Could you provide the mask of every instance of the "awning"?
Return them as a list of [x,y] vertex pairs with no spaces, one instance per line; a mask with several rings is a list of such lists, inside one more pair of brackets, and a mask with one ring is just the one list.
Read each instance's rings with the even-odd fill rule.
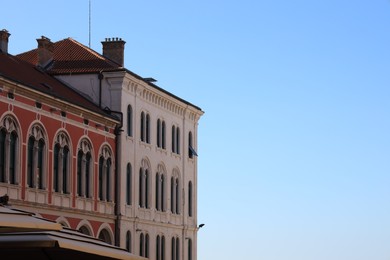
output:
[[0,205],[0,233],[7,232],[35,231],[46,230],[57,231],[62,229],[61,224],[52,221],[46,220],[36,217],[31,213],[16,210],[7,208]]
[[29,213],[15,210],[0,206],[0,259],[24,259],[76,260],[80,259],[85,260],[114,260],[118,259],[129,260],[145,260],[145,258],[134,255],[121,248],[106,243],[96,238],[81,233],[71,229],[63,228],[60,224],[43,219],[38,218]]
[[87,260],[92,259],[101,260],[105,259],[144,260],[145,258],[133,255],[122,249],[108,244],[92,237],[70,230],[64,229],[60,231],[25,232],[1,233],[0,236],[0,255],[1,259],[23,259],[24,257],[32,259],[54,259],[58,260],[67,259],[78,259]]

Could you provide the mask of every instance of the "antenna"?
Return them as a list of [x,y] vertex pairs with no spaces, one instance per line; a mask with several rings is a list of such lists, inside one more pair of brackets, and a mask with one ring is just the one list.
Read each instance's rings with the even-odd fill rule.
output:
[[89,48],[91,48],[91,0],[89,0]]

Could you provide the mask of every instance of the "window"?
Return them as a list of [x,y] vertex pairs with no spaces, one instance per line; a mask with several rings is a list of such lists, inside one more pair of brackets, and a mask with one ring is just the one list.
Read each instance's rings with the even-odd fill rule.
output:
[[70,170],[69,172],[70,166],[70,161],[69,138],[63,131],[56,136],[55,143],[53,154],[53,185],[54,191],[66,194],[70,193]]
[[130,105],[128,105],[127,110],[127,134],[128,136],[132,136],[132,127],[133,129],[132,124],[132,106]]
[[177,170],[174,170],[173,175],[171,178],[171,212],[174,214],[180,214],[180,196],[179,192],[180,190],[179,183],[179,179],[178,177],[179,175]]
[[141,165],[141,167],[139,173],[139,207],[144,208],[149,208],[149,195],[150,191],[149,187],[150,175],[149,166],[146,160],[142,160]]
[[188,260],[192,260],[192,240],[190,239],[188,239]]
[[165,176],[164,172],[165,172],[163,165],[158,165],[158,170],[156,174],[156,190],[155,192],[156,196],[155,200],[156,204],[156,210],[159,211],[165,211],[165,189],[166,191],[165,184]]
[[98,238],[109,244],[112,244],[112,240],[110,234],[110,232],[106,229],[102,229],[99,234]]
[[188,185],[188,216],[191,217],[192,217],[192,213],[193,203],[192,199],[193,197],[192,184],[191,180]]
[[92,197],[93,177],[93,165],[91,156],[92,150],[91,143],[87,139],[83,139],[80,143],[78,150],[77,157],[77,195],[81,197],[85,197],[90,198]]
[[103,147],[102,152],[99,158],[99,186],[98,184],[99,190],[99,199],[102,201],[111,201],[112,199],[111,195],[112,191],[111,185],[112,177],[112,169],[111,152],[109,148],[107,147]]
[[174,125],[172,127],[172,140],[171,138],[172,144],[172,152],[178,154],[180,154],[180,129]]
[[140,256],[147,258],[149,258],[149,236],[148,234],[144,235],[142,232],[140,235]]
[[131,232],[129,231],[127,231],[126,236],[126,250],[129,252],[131,252]]
[[171,260],[180,260],[180,243],[179,238],[172,237],[171,242]]
[[28,154],[27,159],[28,157],[27,168],[27,185],[32,188],[45,189],[46,187],[45,177],[46,161],[46,144],[42,128],[38,125],[34,125],[31,130],[30,135],[28,139],[28,148],[27,150]]
[[17,176],[16,171],[17,173],[17,157],[19,140],[18,138],[16,121],[10,116],[6,116],[2,121],[0,127],[0,182],[3,182],[13,184],[18,184]]
[[127,164],[126,182],[126,201],[127,205],[131,205],[132,187],[132,168],[130,163]]
[[166,144],[165,146],[166,141],[165,130],[165,121],[163,120],[158,119],[157,122],[157,147],[164,149],[166,149]]
[[145,142],[150,144],[150,116],[148,113],[142,112],[141,113],[141,126],[140,124],[141,130],[141,141]]
[[158,235],[156,239],[156,260],[165,260],[165,237],[163,236]]
[[189,158],[193,158],[194,156],[198,156],[194,148],[193,147],[193,141],[192,132],[189,132],[188,139],[188,148]]
[[79,228],[80,233],[91,236],[92,235],[90,230],[89,227],[88,227],[84,225]]

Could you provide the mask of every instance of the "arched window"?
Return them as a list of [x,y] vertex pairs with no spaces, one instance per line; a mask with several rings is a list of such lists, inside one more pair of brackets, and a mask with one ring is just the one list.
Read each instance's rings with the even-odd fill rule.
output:
[[10,116],[6,116],[2,121],[0,127],[0,182],[3,182],[13,184],[18,184],[17,167],[18,154],[19,148],[18,150],[19,141],[17,131],[17,125],[15,120]]
[[148,113],[142,112],[141,113],[141,123],[140,127],[141,133],[141,141],[145,142],[150,144],[150,116]]
[[105,242],[109,244],[113,244],[112,243],[111,237],[109,231],[105,230],[107,229],[102,229],[99,234],[98,238]]
[[99,158],[99,186],[98,184],[99,190],[99,199],[102,201],[111,201],[112,199],[112,187],[111,189],[112,180],[111,182],[112,176],[112,165],[111,152],[110,150],[106,145],[102,150],[101,154]]
[[46,171],[45,173],[46,165],[46,144],[42,128],[38,125],[34,125],[31,130],[30,135],[28,139],[28,148],[27,150],[28,154],[27,156],[28,160],[27,179],[27,183],[29,187],[42,189],[46,189]]
[[171,259],[174,260],[180,260],[180,245],[179,238],[172,237],[171,242]]
[[180,214],[180,191],[179,178],[179,174],[177,170],[175,170],[173,171],[173,175],[171,178],[171,212],[174,214]]
[[166,149],[165,140],[166,139],[165,134],[165,121],[163,120],[158,119],[157,122],[157,147],[164,149]]
[[156,192],[155,190],[156,199],[155,197],[156,209],[158,211],[165,211],[165,173],[163,165],[158,165],[158,170],[156,174]]
[[132,127],[133,129],[132,124],[132,106],[130,105],[128,105],[127,110],[127,134],[128,136],[132,136]]
[[131,232],[129,231],[127,231],[126,236],[126,250],[129,252],[131,252]]
[[157,121],[157,147],[161,148],[162,144],[161,139],[161,121],[159,118]]
[[161,260],[161,246],[160,248],[161,244],[160,237],[161,236],[157,235],[156,240],[156,260]]
[[180,242],[178,236],[176,239],[176,260],[180,260]]
[[127,205],[131,205],[132,204],[131,202],[132,198],[131,200],[132,189],[131,191],[132,185],[132,168],[130,163],[127,164],[126,182],[126,201]]
[[55,192],[59,192],[65,194],[70,193],[70,170],[69,172],[70,166],[70,161],[69,138],[65,133],[61,132],[57,136],[55,140],[55,144],[53,154],[53,187]]
[[176,128],[173,124],[172,129],[172,136],[171,140],[172,144],[172,152],[175,153],[176,153]]
[[156,260],[165,260],[165,237],[163,236],[158,235],[156,238]]
[[188,260],[192,260],[192,240],[190,239],[188,239]]
[[144,235],[142,232],[140,235],[140,256],[142,256],[146,258],[149,258],[149,235],[147,234]]
[[192,132],[189,132],[188,139],[188,150],[189,158],[194,158],[192,157],[197,156],[197,154],[194,148],[193,147],[193,139]]
[[79,231],[83,234],[91,236],[91,233],[88,227],[84,226],[81,226],[79,229]]
[[190,181],[188,185],[188,216],[191,217],[192,217],[193,205],[193,196],[192,192],[193,194],[192,187],[192,182]]
[[148,144],[152,143],[150,141],[150,115],[148,114],[146,114],[146,143],[150,143]]
[[92,171],[93,167],[92,158],[91,159],[92,148],[91,144],[87,139],[83,139],[80,143],[78,150],[77,157],[77,195],[81,197],[85,197],[90,198],[92,197],[93,177]]
[[6,155],[5,149],[6,151],[5,147],[6,131],[3,129],[1,129],[0,132],[0,182],[5,182],[5,175],[6,170],[5,161],[5,153]]
[[178,154],[180,154],[180,129],[174,125],[172,127],[172,152]]
[[141,133],[140,137],[143,142],[145,141],[145,113],[143,112],[141,112],[141,116],[140,121],[141,121],[140,126],[141,130],[140,128]]
[[176,131],[176,153],[179,154],[180,154],[180,130],[177,126]]
[[150,190],[149,185],[150,187],[149,181],[150,183],[150,175],[149,166],[146,160],[142,160],[141,165],[141,167],[139,173],[139,207],[144,208],[149,208],[149,203],[150,197],[149,199]]
[[165,121],[162,121],[161,131],[162,133],[162,149],[166,149],[166,126]]

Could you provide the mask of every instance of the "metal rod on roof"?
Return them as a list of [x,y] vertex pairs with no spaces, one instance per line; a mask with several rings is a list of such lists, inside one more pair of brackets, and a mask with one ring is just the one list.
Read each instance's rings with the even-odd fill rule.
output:
[[89,0],[89,48],[91,48],[91,0]]

